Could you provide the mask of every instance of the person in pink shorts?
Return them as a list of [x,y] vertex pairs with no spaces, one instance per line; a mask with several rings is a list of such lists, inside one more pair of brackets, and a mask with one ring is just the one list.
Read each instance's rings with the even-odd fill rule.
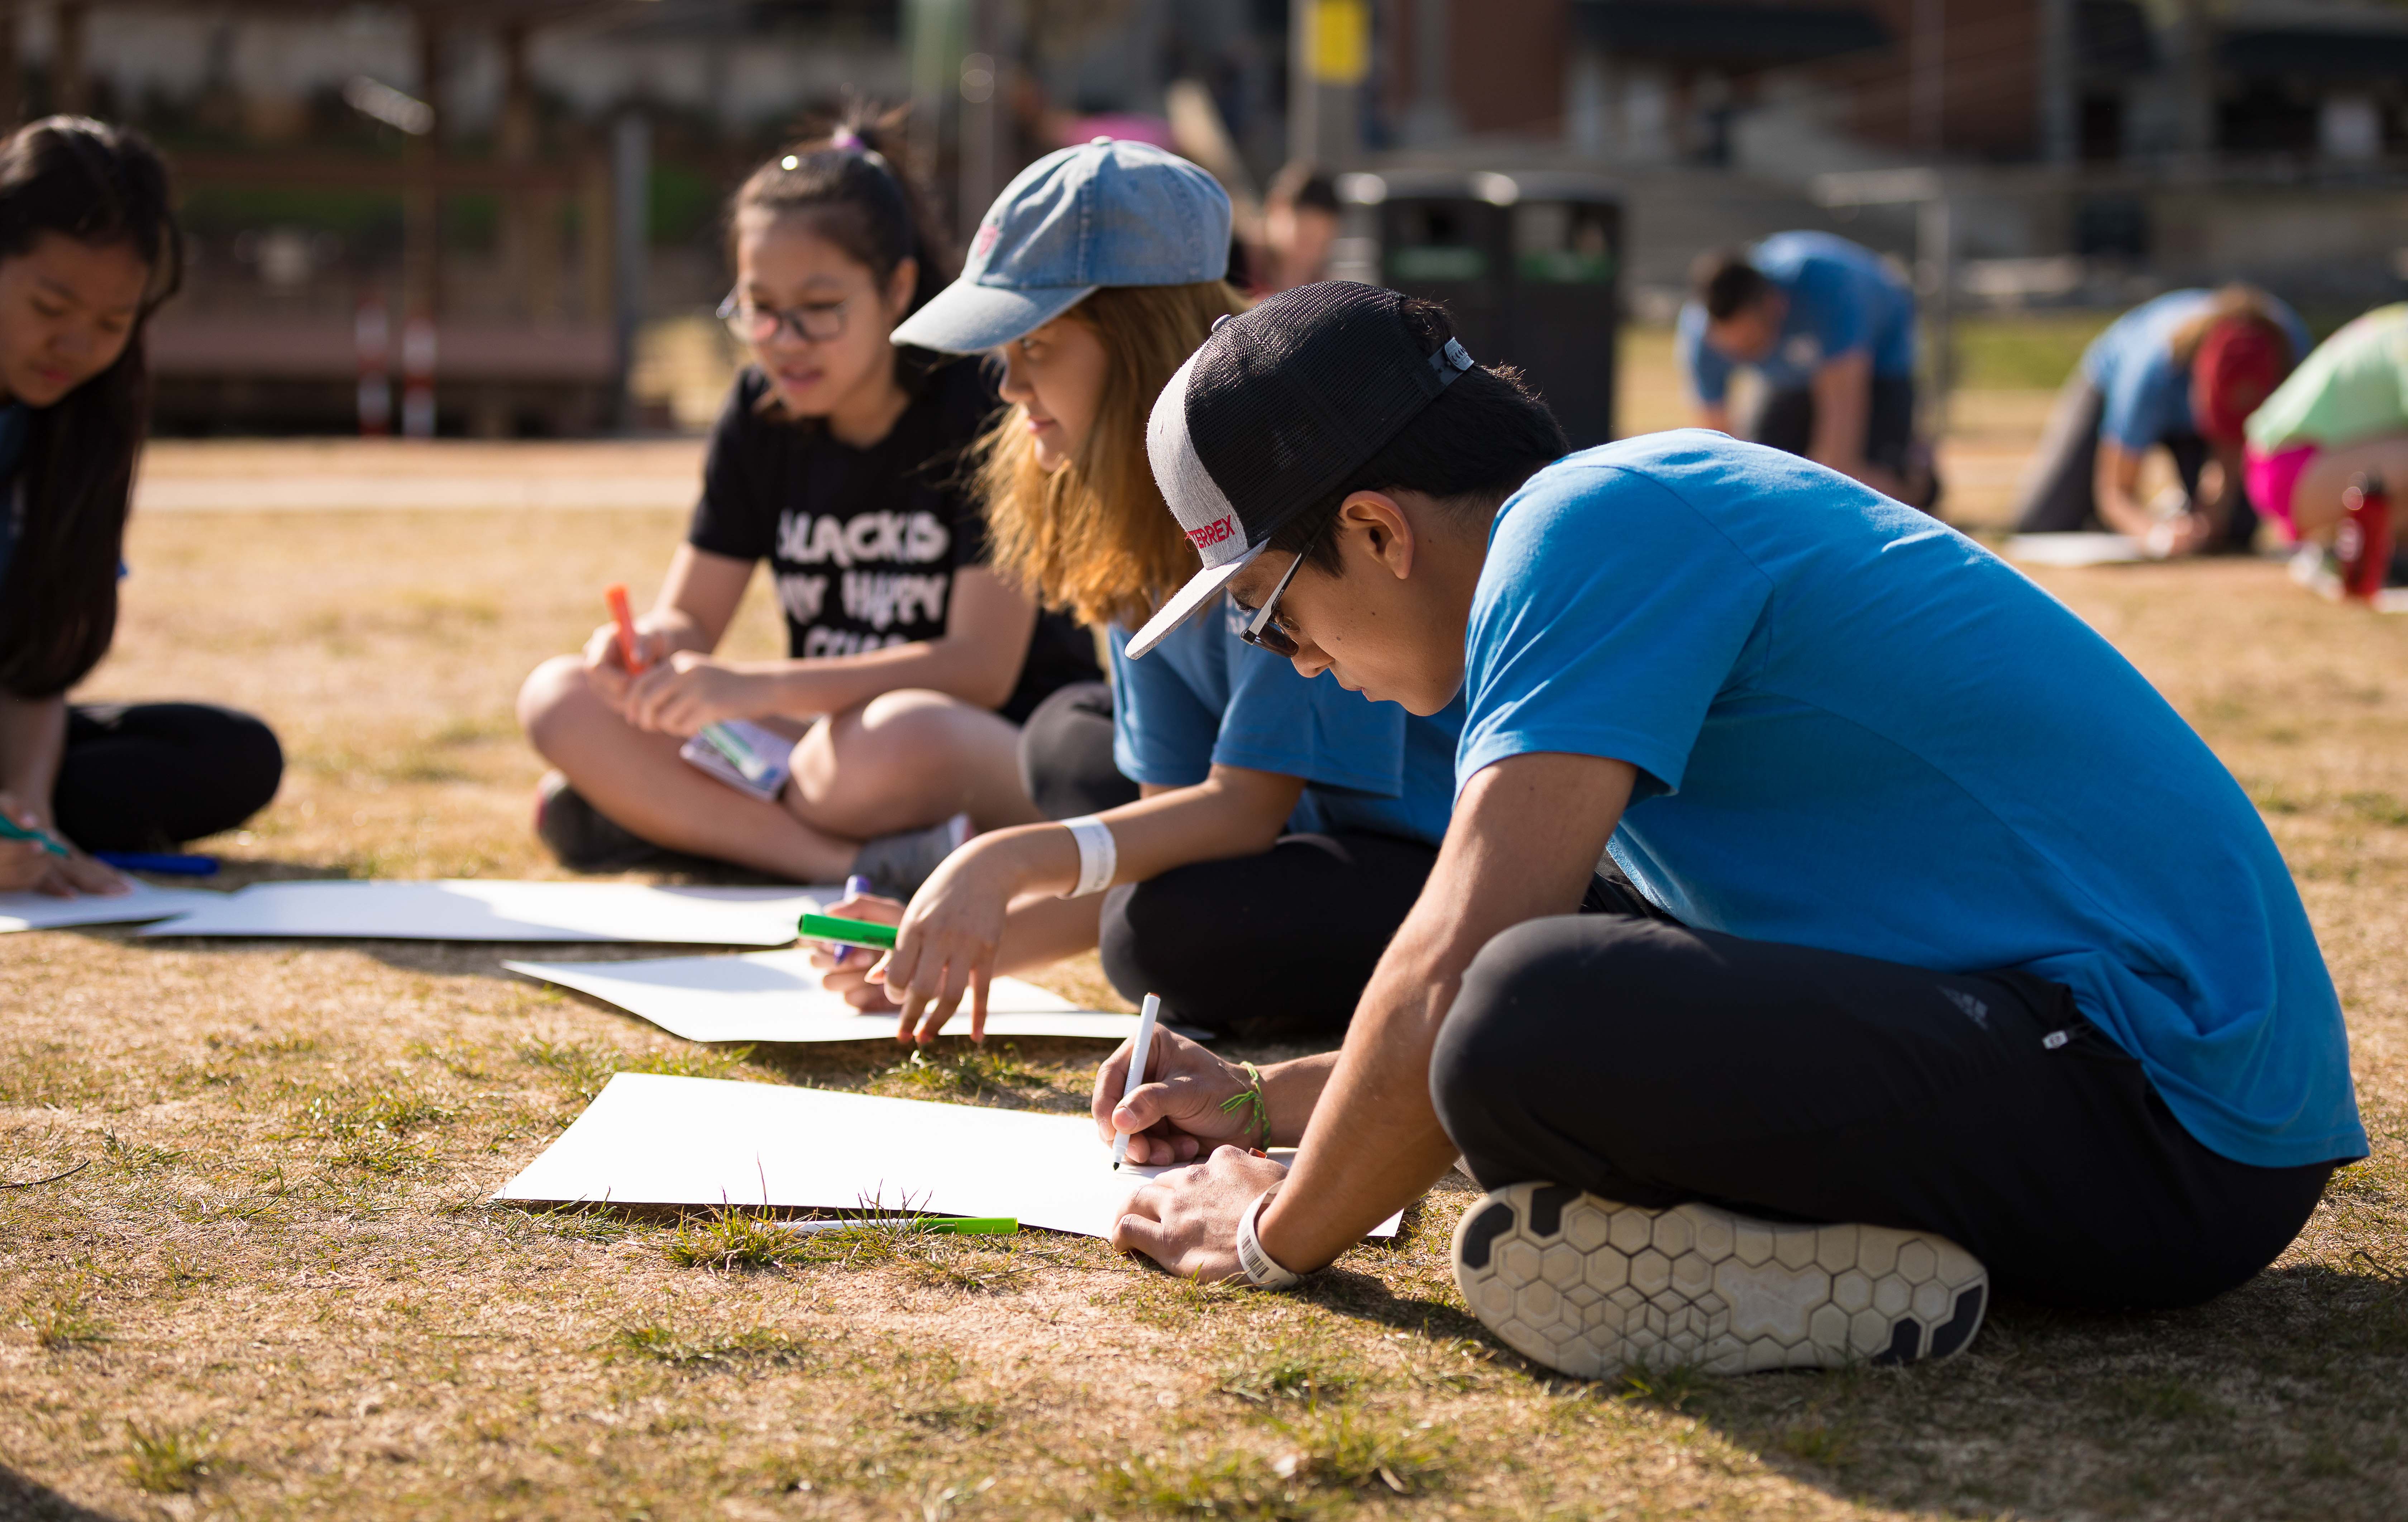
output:
[[2396,493],[2408,486],[2408,302],[2376,309],[2349,323],[2315,350],[2250,417],[2245,430],[2244,481],[2253,504],[2297,541],[2327,538],[2344,512],[2343,495],[2361,475],[2384,481]]

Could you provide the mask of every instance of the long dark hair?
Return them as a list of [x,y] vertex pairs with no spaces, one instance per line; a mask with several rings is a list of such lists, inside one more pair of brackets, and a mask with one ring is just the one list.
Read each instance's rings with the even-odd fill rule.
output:
[[749,211],[806,215],[816,232],[871,271],[881,291],[906,258],[917,261],[917,277],[907,312],[915,310],[955,278],[959,266],[933,199],[907,155],[902,128],[906,108],[880,114],[866,106],[850,109],[827,133],[791,146],[749,175],[730,202],[728,221],[731,244],[740,220]]
[[0,143],[0,261],[23,255],[48,232],[89,245],[128,247],[150,266],[150,280],[123,351],[113,364],[50,407],[32,409],[20,478],[23,513],[7,574],[0,581],[0,688],[28,698],[62,693],[89,672],[109,647],[117,616],[117,583],[135,465],[144,440],[150,399],[144,330],[150,316],[181,281],[182,249],[165,165],[151,146],[136,132],[85,118],[55,116],[23,125]]

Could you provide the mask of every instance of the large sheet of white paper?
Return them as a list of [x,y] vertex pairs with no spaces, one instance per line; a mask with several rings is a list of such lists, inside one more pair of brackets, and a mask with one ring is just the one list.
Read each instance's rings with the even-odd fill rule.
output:
[[[1087,1118],[882,1098],[771,1084],[620,1072],[547,1150],[494,1196],[497,1200],[554,1204],[855,1210],[867,1203],[940,1214],[1016,1216],[1024,1225],[1106,1237],[1130,1192],[1159,1169],[1111,1169],[1111,1152]],[[1370,1234],[1392,1237],[1399,1222],[1393,1216]]]
[[[895,1040],[896,1015],[860,1013],[824,987],[807,949],[751,954],[609,962],[504,962],[505,968],[605,1000],[692,1041],[816,1042]],[[1120,1041],[1135,1034],[1138,1016],[1082,1010],[1058,996],[1016,979],[1000,976],[992,982],[986,1030],[990,1036],[1083,1037]],[[968,1035],[971,1019],[966,1007],[944,1027],[944,1035]]]
[[27,892],[0,894],[0,933],[129,923],[165,919],[228,896],[201,890],[160,888],[137,880],[131,880],[134,889],[126,895],[80,895],[64,898]]
[[2102,532],[2050,532],[2014,535],[2006,541],[2005,553],[2009,559],[2028,564],[2071,567],[2142,562],[2147,558],[2139,541],[2126,535]]
[[798,916],[843,895],[841,888],[749,888],[659,886],[641,883],[453,880],[423,882],[296,882],[256,884],[212,900],[179,921],[142,932],[146,935],[424,940],[508,942],[604,941],[781,946],[795,940]]

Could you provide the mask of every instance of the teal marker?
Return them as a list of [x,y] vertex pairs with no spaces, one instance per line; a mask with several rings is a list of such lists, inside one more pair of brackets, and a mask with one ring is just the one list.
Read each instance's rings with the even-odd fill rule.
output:
[[895,926],[816,913],[805,913],[798,922],[798,933],[802,938],[885,951],[892,951],[896,943],[897,930]]
[[999,1235],[1017,1233],[1019,1221],[1013,1217],[967,1217],[963,1218],[929,1218],[907,1222],[887,1218],[868,1218],[790,1221],[780,1224],[788,1229],[810,1231],[902,1227],[911,1230],[945,1234]]
[[[67,857],[72,854],[65,845],[45,832],[19,825],[0,812],[0,838],[38,842],[47,853],[62,857]],[[887,945],[892,946],[892,931]]]

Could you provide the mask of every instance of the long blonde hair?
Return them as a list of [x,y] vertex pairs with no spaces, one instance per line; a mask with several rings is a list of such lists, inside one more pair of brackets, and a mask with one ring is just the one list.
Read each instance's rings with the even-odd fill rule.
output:
[[1224,281],[1182,285],[1107,287],[1087,297],[1067,315],[1091,328],[1108,353],[1108,367],[1096,418],[1073,460],[1054,472],[1040,467],[1019,406],[1007,409],[974,446],[970,464],[985,509],[992,565],[1052,609],[1066,609],[1082,622],[1139,625],[1195,572],[1200,563],[1155,486],[1144,448],[1147,418],[1163,386],[1209,335],[1215,319],[1245,309],[1244,297]]

